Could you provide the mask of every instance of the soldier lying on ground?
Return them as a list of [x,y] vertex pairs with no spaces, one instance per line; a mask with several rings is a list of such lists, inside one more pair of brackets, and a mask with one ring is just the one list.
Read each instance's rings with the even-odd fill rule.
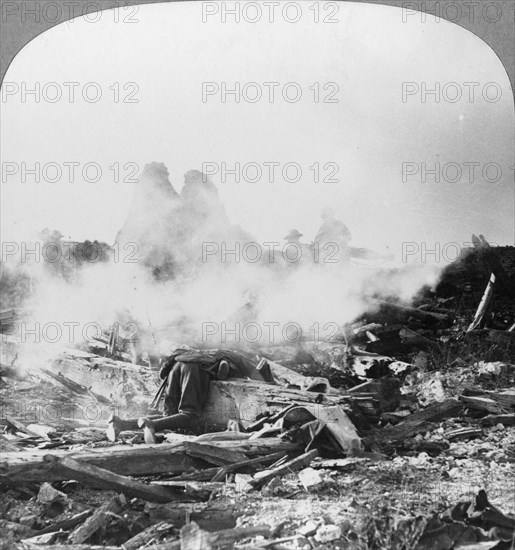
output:
[[201,417],[208,396],[210,381],[214,379],[223,380],[227,378],[249,378],[263,381],[263,378],[256,369],[254,362],[245,356],[230,350],[201,351],[182,349],[178,349],[162,361],[160,373],[160,378],[167,381],[164,396],[164,416],[148,416],[137,419],[123,420],[113,414],[109,420],[107,431],[107,436],[111,441],[115,441],[120,431],[143,428],[145,443],[156,443],[156,432],[164,430],[187,430],[197,433],[201,432]]

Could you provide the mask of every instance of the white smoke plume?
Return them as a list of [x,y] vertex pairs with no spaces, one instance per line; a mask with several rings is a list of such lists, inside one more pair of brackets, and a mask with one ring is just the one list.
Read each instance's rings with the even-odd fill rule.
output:
[[[205,257],[206,243],[217,249],[240,250],[255,239],[240,227],[231,224],[219,199],[216,188],[200,171],[187,172],[181,194],[177,193],[169,180],[168,171],[163,164],[153,163],[146,166],[140,178],[126,222],[117,235],[115,244],[107,261],[84,262],[79,266],[60,263],[61,269],[44,262],[23,266],[31,282],[32,291],[24,298],[25,322],[50,327],[57,325],[63,333],[54,346],[83,346],[101,329],[106,330],[116,322],[121,323],[122,335],[131,334],[135,322],[141,344],[148,349],[157,347],[159,353],[165,353],[170,346],[184,343],[194,346],[231,347],[246,337],[265,342],[285,336],[282,330],[287,323],[296,323],[306,338],[315,337],[316,327],[341,327],[367,312],[371,307],[366,296],[393,297],[407,304],[422,286],[436,284],[441,270],[427,265],[390,268],[355,264],[351,261],[314,262],[307,251],[298,263],[288,262],[277,252],[272,263],[266,250],[258,262],[247,261],[243,256],[214,254]],[[39,339],[37,349],[50,348],[52,337]],[[30,351],[31,363],[38,362],[38,355]],[[269,328],[275,325],[278,330],[272,335]],[[8,269],[21,269],[19,264]],[[282,245],[281,234],[276,241]],[[73,338],[69,337],[74,323]]]

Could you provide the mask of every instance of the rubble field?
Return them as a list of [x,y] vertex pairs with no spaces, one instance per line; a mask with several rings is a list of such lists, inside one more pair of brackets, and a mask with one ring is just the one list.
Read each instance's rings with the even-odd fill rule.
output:
[[[0,470],[3,486],[0,507],[3,548],[34,548],[45,544],[65,548],[111,547],[118,548],[512,548],[515,523],[513,462],[515,458],[513,410],[515,402],[512,365],[502,361],[467,363],[455,360],[447,369],[431,370],[431,353],[418,351],[411,363],[392,361],[386,375],[383,356],[355,355],[357,350],[324,344],[312,349],[313,355],[331,354],[343,366],[335,372],[335,378],[353,378],[363,368],[380,371],[381,376],[360,383],[360,392],[350,392],[346,408],[363,441],[363,448],[340,456],[320,441],[305,453],[305,441],[284,428],[274,431],[272,422],[225,433],[237,435],[264,433],[252,440],[230,440],[224,456],[212,456],[216,441],[198,442],[206,451],[194,452],[197,461],[167,475],[165,466],[153,475],[120,475],[102,490],[104,467],[97,472],[51,476],[37,472],[17,474],[10,457],[36,452],[44,455],[43,461],[60,451],[56,459],[65,470],[67,456],[79,464],[88,451],[101,455],[110,450],[120,450],[117,460],[130,462],[134,450],[195,444],[196,436],[170,433],[159,447],[145,446],[140,431],[122,432],[119,441],[110,442],[105,435],[105,420],[92,422],[68,411],[67,418],[51,417],[55,410],[64,410],[73,401],[76,411],[95,410],[99,402],[34,374],[18,379],[4,373],[1,392],[4,411]],[[140,493],[141,487],[123,489],[132,479],[147,487],[170,490],[168,496]],[[310,374],[322,372],[313,361],[290,371],[311,381]],[[242,443],[268,441],[272,444],[251,454]],[[101,510],[101,516],[88,530],[83,527]],[[297,352],[282,348],[283,356]],[[280,450],[282,440],[291,446]],[[153,453],[146,453],[146,460],[152,461]],[[45,402],[46,413],[39,408]]]
[[[422,293],[410,304],[376,299],[373,309],[327,340],[242,345],[225,352],[252,364],[257,376],[212,381],[201,434],[161,432],[157,444],[145,445],[142,430],[132,428],[129,419],[162,412],[157,373],[152,364],[133,364],[113,331],[82,349],[61,349],[56,357],[42,359],[37,369],[27,369],[19,362],[20,341],[5,337],[0,368],[1,422],[0,447],[0,548],[125,549],[289,549],[507,550],[515,548],[515,386],[515,308],[508,287],[498,287],[494,306],[491,284],[477,299],[459,289],[459,273],[451,272],[445,293]],[[12,323],[16,311],[0,312],[0,325]],[[200,354],[213,352],[192,344]],[[116,431],[113,414],[121,419]],[[502,276],[498,264],[491,269]]]

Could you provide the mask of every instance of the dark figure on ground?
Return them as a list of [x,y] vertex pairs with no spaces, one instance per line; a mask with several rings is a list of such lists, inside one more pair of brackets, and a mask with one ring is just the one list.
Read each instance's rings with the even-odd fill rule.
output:
[[196,433],[200,432],[202,412],[208,396],[210,381],[214,379],[223,380],[229,377],[236,378],[250,378],[263,380],[250,360],[242,355],[229,350],[201,351],[178,349],[163,361],[160,372],[160,379],[167,380],[164,395],[164,416],[148,416],[137,419],[123,420],[114,415],[110,418],[107,433],[109,439],[115,441],[120,431],[143,428],[145,443],[156,443],[156,432],[164,430],[186,430]]

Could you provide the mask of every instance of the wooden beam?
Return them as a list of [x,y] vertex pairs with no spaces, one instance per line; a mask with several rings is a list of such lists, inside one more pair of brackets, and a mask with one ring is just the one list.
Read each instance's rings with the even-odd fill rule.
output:
[[[186,446],[182,443],[155,445],[140,445],[129,448],[125,446],[116,446],[76,452],[71,452],[58,449],[50,453],[58,459],[68,457],[123,475],[139,476],[161,474],[181,474],[196,470],[195,459],[186,454]],[[0,478],[16,481],[48,481],[69,479],[69,474],[53,467],[52,463],[44,460],[49,451],[32,450],[19,452],[5,452],[0,457]],[[301,449],[301,445],[276,438],[236,441],[220,441],[215,444],[222,448],[238,451],[251,458],[276,452],[284,451],[290,453]]]
[[173,479],[173,481],[209,481],[216,482],[224,479],[226,474],[246,468],[251,468],[267,462],[273,463],[287,455],[285,451],[278,452],[267,455],[224,466],[220,468],[211,468],[200,470],[182,475]]
[[191,441],[184,443],[186,449],[186,453],[190,456],[202,459],[206,462],[220,466],[225,466],[229,464],[240,462],[247,460],[247,456],[240,452],[215,445]]
[[263,463],[264,462],[271,462],[273,463],[288,455],[284,452],[280,452],[278,453],[273,453],[269,455],[247,460],[242,462],[236,463],[223,467],[217,471],[211,480],[213,482],[219,481],[223,480],[228,473],[234,472],[238,470],[243,468],[252,467]]
[[312,460],[318,456],[318,451],[314,449],[303,454],[275,468],[258,472],[250,483],[254,487],[260,487],[278,475],[283,475],[300,469],[310,464]]
[[21,422],[17,420],[11,416],[6,416],[5,419],[8,425],[13,429],[19,432],[21,432],[33,437],[41,438],[41,435],[29,429]]
[[449,399],[442,402],[435,403],[416,413],[410,415],[404,420],[394,427],[383,429],[376,432],[378,439],[383,440],[388,440],[394,442],[402,441],[424,431],[430,427],[432,422],[436,422],[440,420],[458,415],[463,410],[463,406],[457,399]]
[[72,528],[81,523],[86,519],[93,513],[93,509],[89,509],[79,513],[67,519],[62,520],[57,522],[38,531],[38,535],[53,533],[61,530],[66,531]]
[[470,324],[467,330],[469,332],[477,328],[480,328],[484,324],[485,318],[489,311],[493,300],[495,284],[496,280],[496,276],[492,273],[481,300],[475,313],[473,321]]
[[498,424],[502,424],[506,426],[511,426],[515,425],[515,414],[503,414],[495,415],[490,415],[485,417],[480,420],[481,426],[494,426]]
[[91,485],[97,488],[108,489],[124,494],[129,497],[136,497],[147,501],[164,503],[174,501],[181,500],[181,496],[177,492],[165,487],[155,486],[149,485],[109,471],[90,464],[84,463],[69,457],[65,457],[55,460],[51,457],[56,468],[63,469],[67,472],[70,478],[87,485]]
[[100,529],[104,527],[110,518],[110,514],[113,513],[117,514],[120,513],[126,504],[126,502],[123,496],[115,496],[108,502],[100,507],[70,534],[68,538],[68,541],[73,544],[80,544],[86,541]]
[[461,395],[460,400],[468,407],[474,409],[491,413],[496,414],[500,414],[504,412],[503,407],[496,402],[496,401],[485,396],[467,396]]

